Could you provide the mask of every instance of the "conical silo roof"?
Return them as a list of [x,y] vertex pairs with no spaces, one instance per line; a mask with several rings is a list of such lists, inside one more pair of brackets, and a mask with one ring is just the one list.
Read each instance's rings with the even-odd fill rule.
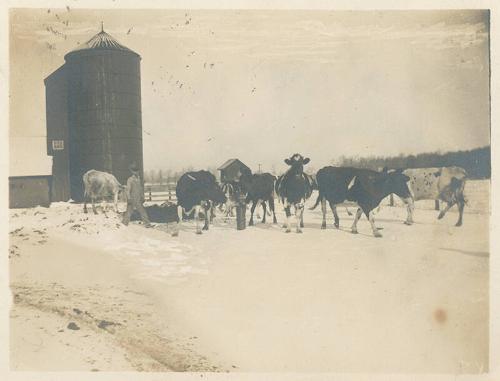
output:
[[88,51],[94,51],[115,50],[127,52],[135,54],[139,56],[140,55],[126,47],[120,43],[113,37],[102,29],[99,33],[94,36],[89,40],[83,44],[80,45],[65,55],[66,56],[78,53],[82,53]]

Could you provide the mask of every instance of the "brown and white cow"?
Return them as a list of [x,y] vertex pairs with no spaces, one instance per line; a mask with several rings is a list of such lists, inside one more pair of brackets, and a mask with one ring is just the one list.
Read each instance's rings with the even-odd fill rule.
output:
[[[463,212],[465,204],[464,190],[467,174],[463,168],[455,166],[451,167],[417,168],[404,170],[401,172],[409,177],[408,185],[411,193],[413,201],[426,200],[436,200],[446,202],[446,207],[439,212],[438,219],[443,218],[448,210],[457,203],[459,213],[459,217],[456,226],[461,226],[463,222]],[[406,224],[413,224],[413,214],[414,206],[413,202],[406,202],[408,213]]]
[[125,187],[121,185],[115,177],[110,173],[94,170],[89,170],[83,175],[84,193],[84,213],[87,213],[87,202],[91,201],[94,214],[97,214],[95,202],[99,200],[105,200],[112,198],[114,203],[115,211],[118,212],[118,201],[120,194],[124,197],[126,197]]

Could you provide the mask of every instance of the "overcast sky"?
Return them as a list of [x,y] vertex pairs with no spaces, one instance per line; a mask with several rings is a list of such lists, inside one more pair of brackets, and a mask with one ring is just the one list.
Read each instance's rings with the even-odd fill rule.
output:
[[[145,169],[219,166],[228,158],[238,157],[255,170],[260,162],[265,170],[284,168],[283,159],[296,151],[311,158],[311,166],[318,169],[342,155],[385,155],[470,149],[489,144],[489,97],[488,22],[487,13],[482,11],[393,11],[371,12],[309,11],[236,11],[194,11],[168,10],[140,11],[43,9],[39,10],[16,10],[11,13],[10,55],[11,59],[11,161],[43,156],[45,128],[45,99],[43,79],[65,62],[63,55],[99,32],[101,19],[105,30],[123,44],[141,55],[143,140]],[[25,138],[37,136],[42,143],[40,151],[24,148],[20,142]]]

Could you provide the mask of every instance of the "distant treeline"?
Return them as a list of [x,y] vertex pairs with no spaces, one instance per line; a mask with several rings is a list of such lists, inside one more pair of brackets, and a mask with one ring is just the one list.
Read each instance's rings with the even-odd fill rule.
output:
[[338,160],[334,163],[339,166],[348,166],[373,169],[377,170],[384,167],[388,167],[389,169],[404,168],[438,167],[449,166],[460,166],[466,170],[470,179],[481,179],[490,178],[491,174],[491,153],[490,146],[465,151],[441,153],[437,152],[431,153],[424,153],[416,155],[406,155],[400,154],[399,156],[389,157],[374,156],[366,157],[349,157],[343,156]]

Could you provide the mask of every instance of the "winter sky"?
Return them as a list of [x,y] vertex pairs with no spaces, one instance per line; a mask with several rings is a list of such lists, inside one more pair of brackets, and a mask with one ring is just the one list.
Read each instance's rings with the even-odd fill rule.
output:
[[63,55],[99,32],[102,19],[105,30],[123,44],[141,55],[143,141],[145,169],[169,168],[175,170],[188,167],[201,168],[217,166],[229,158],[238,157],[255,170],[260,162],[264,170],[284,168],[283,159],[298,151],[311,159],[311,166],[318,169],[342,155],[383,155],[471,149],[489,144],[489,98],[488,15],[486,11],[422,11],[188,10],[115,10],[32,9],[11,11],[10,61],[11,111],[10,120],[11,160],[24,159],[28,140],[40,142],[40,151],[29,152],[30,157],[44,154],[45,116],[45,97],[43,79],[65,62]]

